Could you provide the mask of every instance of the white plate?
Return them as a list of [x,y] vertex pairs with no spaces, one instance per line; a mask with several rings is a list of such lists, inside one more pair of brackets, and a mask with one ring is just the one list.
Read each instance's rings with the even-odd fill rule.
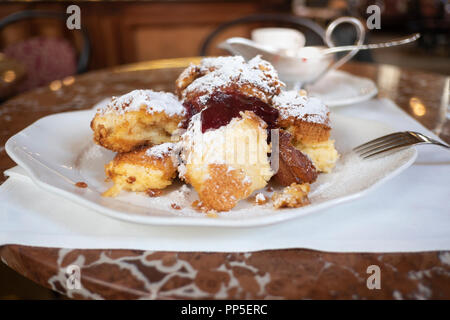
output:
[[316,83],[306,88],[310,95],[320,97],[327,106],[333,107],[357,103],[368,100],[375,96],[378,92],[376,85],[372,80],[356,76],[340,70],[332,70]]
[[[152,198],[139,194],[124,192],[116,198],[107,198],[100,196],[111,184],[104,181],[103,165],[113,158],[113,153],[92,143],[92,134],[89,124],[94,114],[93,110],[73,112],[62,113],[44,117],[9,139],[6,145],[6,151],[17,164],[24,168],[36,184],[46,190],[60,195],[62,200],[68,199],[111,217],[137,223],[158,225],[236,227],[245,227],[267,225],[300,217],[360,197],[373,188],[398,174],[412,164],[417,155],[416,148],[406,149],[379,159],[363,161],[349,151],[356,145],[392,131],[381,123],[336,115],[332,115],[333,130],[332,135],[336,140],[337,149],[343,155],[332,174],[320,174],[318,181],[311,185],[310,199],[312,204],[301,208],[273,210],[270,204],[257,206],[243,199],[232,211],[219,214],[218,218],[211,218],[197,212],[190,207],[191,201],[196,198],[196,193],[191,189],[186,199],[179,190],[180,185],[171,186],[162,197]],[[87,182],[88,188],[78,188],[74,184],[80,181]],[[174,210],[169,205],[174,202],[182,206],[182,210]]]

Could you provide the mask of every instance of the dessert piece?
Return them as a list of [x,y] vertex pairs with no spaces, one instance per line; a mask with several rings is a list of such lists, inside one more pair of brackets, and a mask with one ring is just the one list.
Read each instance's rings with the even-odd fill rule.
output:
[[315,167],[309,158],[291,144],[292,137],[291,134],[283,130],[280,130],[279,135],[279,167],[274,177],[277,182],[285,186],[288,186],[294,183],[300,184],[305,183],[313,183],[317,178],[318,174]]
[[310,190],[310,186],[307,183],[303,184],[298,184],[294,183],[289,186],[285,187],[282,192],[275,192],[272,197],[273,205],[275,209],[284,208],[284,207],[295,208],[303,206],[310,204],[310,202],[308,198],[308,194]]
[[325,141],[329,139],[330,135],[329,111],[326,105],[322,103],[320,99],[303,95],[296,91],[284,91],[273,98],[273,106],[279,110],[279,117],[278,122],[279,126],[292,134],[295,142],[299,141],[312,143]]
[[257,98],[266,103],[270,102],[273,96],[279,93],[283,84],[279,79],[276,71],[271,64],[263,60],[258,56],[252,59],[247,63],[241,56],[234,56],[232,57],[204,58],[198,66],[192,65],[185,70],[176,81],[177,93],[186,109],[188,119],[206,107],[212,94],[218,91],[226,93],[238,93],[244,96]]
[[159,92],[155,92],[151,90],[136,90],[119,97],[113,97],[108,105],[98,111],[91,123],[91,127],[94,132],[94,141],[98,144],[113,151],[120,152],[128,152],[139,146],[159,144],[171,141],[172,133],[177,129],[185,114],[185,110],[182,105],[172,93]]
[[334,146],[334,140],[330,140],[330,130],[331,132],[328,107],[317,98],[305,96],[304,92],[291,91],[287,91],[281,93],[273,98],[273,106],[279,110],[278,125],[292,134],[293,138],[292,144],[310,158],[318,171],[323,172],[330,172],[334,166],[339,156]]
[[228,108],[224,105],[214,107],[207,108],[192,118],[188,129],[182,136],[180,141],[181,149],[181,163],[178,169],[181,178],[192,185],[197,192],[203,206],[208,210],[227,211],[233,208],[239,200],[249,197],[252,192],[265,186],[273,174],[271,170],[268,154],[270,150],[267,140],[267,124],[251,111],[242,111],[236,118],[233,112],[225,113],[220,116],[220,122],[210,122],[212,115],[222,108]]
[[305,143],[299,142],[295,144],[295,148],[296,148],[308,156],[311,160],[318,171],[326,173],[330,173],[335,166],[336,163],[340,156],[334,146],[334,140],[330,139],[321,142],[313,143]]
[[114,197],[122,190],[154,193],[154,189],[162,189],[170,185],[177,172],[174,156],[175,143],[166,143],[151,147],[140,147],[132,152],[124,153],[118,153],[114,159],[104,167],[107,178],[113,181],[114,185],[110,189],[103,193],[103,196]]

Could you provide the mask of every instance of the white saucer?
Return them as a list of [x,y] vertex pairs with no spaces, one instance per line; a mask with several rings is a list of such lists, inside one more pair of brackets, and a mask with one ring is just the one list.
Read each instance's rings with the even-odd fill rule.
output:
[[356,76],[340,70],[332,70],[324,76],[324,77],[314,84],[305,88],[311,96],[316,96],[322,99],[324,103],[330,107],[333,107],[352,104],[362,102],[370,99],[377,95],[378,90],[374,82],[369,79]]

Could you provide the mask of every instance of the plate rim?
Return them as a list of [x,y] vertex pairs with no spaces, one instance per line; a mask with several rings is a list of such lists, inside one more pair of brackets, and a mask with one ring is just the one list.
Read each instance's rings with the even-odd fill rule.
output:
[[[63,116],[74,113],[92,113],[92,110],[86,110],[70,111],[50,115],[40,118],[25,128],[8,139],[5,145],[5,150],[12,160],[26,171],[33,182],[42,189],[57,195],[63,199],[67,199],[84,207],[110,217],[128,222],[149,225],[183,227],[181,226],[212,227],[239,228],[260,227],[271,225],[297,219],[316,211],[320,211],[333,206],[352,201],[369,193],[387,181],[398,175],[412,165],[417,158],[418,152],[415,147],[410,148],[412,154],[408,160],[400,166],[365,189],[348,195],[330,200],[317,204],[313,204],[303,207],[299,210],[294,209],[290,212],[285,214],[257,217],[253,217],[246,219],[221,219],[190,216],[180,216],[180,215],[164,217],[158,216],[150,216],[130,215],[125,219],[124,212],[111,209],[94,202],[86,198],[79,194],[64,190],[43,181],[39,179],[37,172],[27,164],[27,161],[34,161],[44,166],[39,160],[22,150],[24,157],[15,151],[18,137],[38,123],[53,117]],[[382,124],[387,127],[390,127],[379,121],[360,119]],[[339,115],[348,118],[355,118],[350,116]]]

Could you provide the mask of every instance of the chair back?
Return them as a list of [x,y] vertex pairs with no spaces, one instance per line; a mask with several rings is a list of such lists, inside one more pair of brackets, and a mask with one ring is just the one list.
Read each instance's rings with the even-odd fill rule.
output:
[[[19,21],[30,19],[49,18],[53,19],[57,19],[65,22],[67,18],[66,14],[58,12],[41,11],[27,10],[14,13],[0,20],[0,31],[9,25]],[[83,26],[79,31],[83,40],[81,52],[79,54],[76,70],[77,73],[82,73],[86,71],[88,65],[91,49],[90,43],[87,31]]]

